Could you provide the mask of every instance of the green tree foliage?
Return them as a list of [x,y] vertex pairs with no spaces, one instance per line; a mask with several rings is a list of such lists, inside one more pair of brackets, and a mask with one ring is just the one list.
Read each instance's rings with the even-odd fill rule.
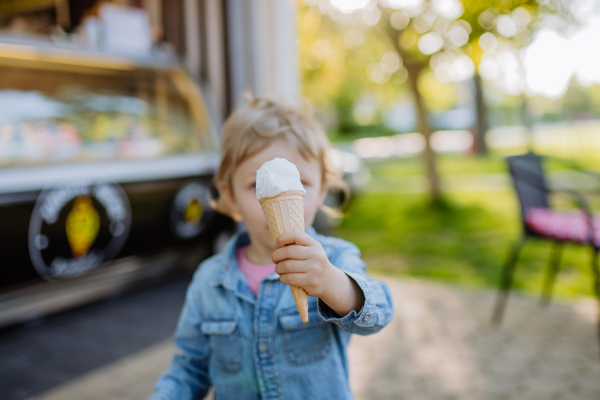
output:
[[362,21],[359,14],[353,15],[343,15],[336,20],[320,11],[319,7],[307,5],[303,0],[298,1],[299,44],[301,56],[302,88],[304,97],[308,99],[319,109],[334,107],[338,120],[338,130],[342,132],[350,132],[358,126],[352,114],[353,106],[360,95],[367,93],[373,94],[380,103],[391,103],[405,90],[402,85],[406,77],[399,73],[387,76],[384,84],[369,80],[367,73],[371,64],[377,64],[385,54],[393,50],[392,46],[371,30]]
[[441,96],[440,92],[424,93],[423,87],[432,87],[427,78],[433,71],[438,81],[445,82],[460,81],[475,75],[476,100],[479,117],[480,144],[487,128],[481,83],[477,73],[483,54],[501,42],[517,48],[528,44],[532,34],[543,21],[547,24],[569,21],[568,3],[561,0],[548,0],[539,3],[535,0],[372,0],[362,9],[347,13],[336,10],[328,0],[309,0],[299,3],[300,31],[300,45],[303,62],[304,94],[318,105],[333,101],[336,106],[342,127],[353,117],[347,113],[359,94],[366,92],[376,93],[380,99],[393,100],[402,89],[410,91],[414,101],[419,129],[426,139],[424,159],[433,202],[441,200],[441,187],[434,154],[429,142],[432,130],[426,96]]

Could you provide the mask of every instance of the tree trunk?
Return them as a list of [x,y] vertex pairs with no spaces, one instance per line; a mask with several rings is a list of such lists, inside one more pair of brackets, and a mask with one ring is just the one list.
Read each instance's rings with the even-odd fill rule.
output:
[[487,154],[488,152],[487,146],[485,140],[485,136],[489,128],[488,126],[487,109],[483,95],[483,86],[481,76],[476,72],[474,76],[475,99],[476,111],[476,125],[474,135],[474,150],[476,154],[483,155]]
[[418,79],[423,68],[421,65],[405,65],[407,70],[411,89],[413,93],[414,101],[416,108],[420,131],[425,139],[425,148],[423,153],[432,202],[438,202],[442,196],[439,175],[437,170],[435,154],[430,144],[430,140],[432,129],[429,123],[428,114],[420,92],[418,88]]
[[526,136],[528,152],[533,152],[533,122],[531,114],[529,113],[528,102],[527,96],[523,92],[522,96],[521,113],[522,123],[526,131]]

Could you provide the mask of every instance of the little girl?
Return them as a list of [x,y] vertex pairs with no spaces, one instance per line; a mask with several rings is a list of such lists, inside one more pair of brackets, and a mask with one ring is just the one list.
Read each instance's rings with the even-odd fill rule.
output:
[[[317,234],[312,225],[317,210],[323,203],[328,187],[339,179],[332,169],[327,158],[328,140],[314,119],[295,107],[265,98],[252,98],[247,105],[238,108],[225,122],[222,139],[222,161],[214,180],[219,193],[216,208],[243,222],[247,231],[234,235],[223,252],[204,261],[197,270],[189,287],[175,334],[175,343],[181,353],[174,356],[171,368],[158,380],[152,400],[201,399],[213,385],[216,399],[351,399],[346,348],[352,333],[363,335],[376,333],[390,322],[393,312],[391,295],[386,284],[368,277],[357,246],[342,240]],[[277,157],[287,159],[298,167],[306,194],[304,198],[306,232],[292,231],[283,233],[274,245],[261,207],[255,193],[256,173],[263,163]],[[309,322],[303,324],[288,284],[302,287],[308,294]]]

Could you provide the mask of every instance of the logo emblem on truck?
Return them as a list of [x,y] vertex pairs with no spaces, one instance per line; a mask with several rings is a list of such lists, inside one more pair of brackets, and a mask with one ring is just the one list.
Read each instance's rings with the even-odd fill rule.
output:
[[176,236],[185,239],[196,237],[203,231],[212,213],[209,203],[209,189],[207,185],[197,181],[191,181],[183,185],[178,191],[173,201],[171,212],[171,227]]
[[74,257],[78,259],[86,255],[94,242],[99,232],[100,218],[97,211],[92,204],[91,198],[87,196],[78,196],[75,200],[72,209],[67,216],[66,225],[66,234]]
[[38,198],[30,221],[29,238],[29,253],[33,264],[38,273],[47,280],[64,279],[76,277],[95,269],[103,263],[114,258],[125,244],[131,225],[131,214],[129,202],[124,191],[119,185],[101,182],[101,183],[84,183],[56,186],[43,190]]

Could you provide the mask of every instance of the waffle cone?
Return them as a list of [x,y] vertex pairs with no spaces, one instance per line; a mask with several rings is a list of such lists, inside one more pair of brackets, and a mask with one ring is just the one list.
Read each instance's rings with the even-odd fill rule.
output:
[[[266,218],[273,241],[276,242],[277,238],[284,232],[292,230],[299,230],[304,231],[304,218],[303,195],[301,191],[287,191],[277,196],[269,198],[263,198],[259,200]],[[290,286],[297,308],[304,323],[308,323],[308,314],[307,293],[301,287]]]

